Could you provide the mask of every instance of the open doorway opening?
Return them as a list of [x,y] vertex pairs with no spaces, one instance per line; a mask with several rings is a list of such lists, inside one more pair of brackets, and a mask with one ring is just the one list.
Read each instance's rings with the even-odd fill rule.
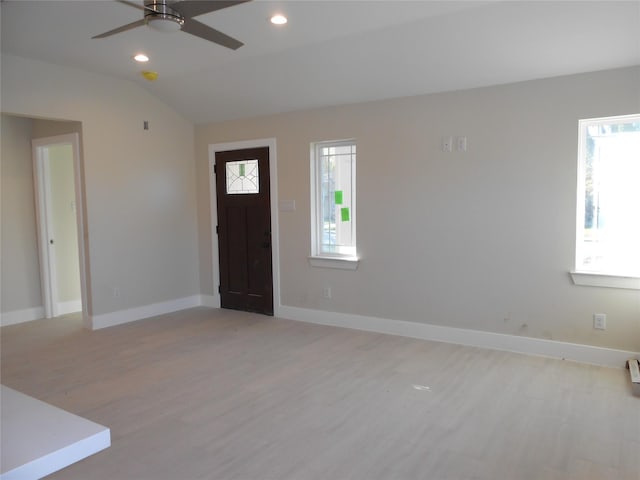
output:
[[36,199],[36,211],[43,304],[46,318],[82,311],[85,304],[84,267],[82,203],[80,193],[79,137],[77,133],[34,139],[32,143],[33,150],[34,188]]

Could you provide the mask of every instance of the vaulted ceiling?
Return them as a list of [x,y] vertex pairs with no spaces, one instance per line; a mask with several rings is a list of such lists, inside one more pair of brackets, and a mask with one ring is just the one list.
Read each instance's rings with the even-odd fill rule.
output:
[[[196,124],[316,107],[492,85],[640,64],[640,1],[372,1],[362,0],[340,1],[312,0],[278,1],[256,0],[196,17],[200,21],[246,43],[235,52],[182,32],[162,33],[145,26],[103,39],[90,39],[95,35],[142,18],[142,11],[114,1],[90,0],[60,1],[5,0],[2,4],[1,53],[26,57],[118,77],[139,83]],[[273,26],[268,20],[273,13],[284,13],[290,21],[284,26]],[[139,75],[143,68],[160,72],[156,82],[148,82]],[[130,57],[143,50],[152,60],[144,66],[137,64]]]

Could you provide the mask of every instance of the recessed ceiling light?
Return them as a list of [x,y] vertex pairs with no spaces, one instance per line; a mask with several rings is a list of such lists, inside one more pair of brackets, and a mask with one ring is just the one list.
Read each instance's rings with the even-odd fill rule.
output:
[[141,63],[149,61],[149,57],[144,54],[140,53],[138,54],[137,54],[133,57],[137,62],[141,62]]
[[271,23],[277,25],[282,25],[287,23],[288,19],[284,15],[280,14],[275,14],[277,15],[273,15],[270,19]]

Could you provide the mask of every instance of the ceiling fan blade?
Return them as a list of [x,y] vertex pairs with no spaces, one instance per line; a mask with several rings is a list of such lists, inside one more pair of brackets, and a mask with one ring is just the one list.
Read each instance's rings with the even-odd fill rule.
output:
[[118,1],[118,2],[132,7],[143,11],[148,11],[152,12],[157,13],[157,10],[153,9],[153,8],[126,0],[115,0]]
[[190,18],[200,15],[251,1],[252,0],[183,0],[170,4],[171,8],[175,10],[185,17]]
[[127,24],[112,30],[103,33],[92,37],[94,39],[107,37],[115,34],[135,28],[141,26],[145,25],[146,21],[142,19],[135,22]]
[[189,33],[193,35],[218,44],[225,47],[235,50],[244,45],[243,43],[221,32],[193,19],[186,18],[183,26],[182,27],[182,31]]

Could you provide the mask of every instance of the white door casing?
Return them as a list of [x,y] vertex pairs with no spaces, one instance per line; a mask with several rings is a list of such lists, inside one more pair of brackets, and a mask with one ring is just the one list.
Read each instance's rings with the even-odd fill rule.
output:
[[86,265],[85,261],[84,222],[82,204],[83,194],[80,171],[79,137],[77,133],[43,138],[32,140],[32,145],[34,173],[34,184],[39,251],[40,255],[41,283],[45,316],[49,318],[66,313],[58,302],[56,274],[56,246],[53,234],[53,221],[51,209],[51,197],[48,147],[56,145],[70,145],[72,149],[74,174],[76,226],[78,245],[80,286],[82,310],[85,321],[88,317],[87,304]]

